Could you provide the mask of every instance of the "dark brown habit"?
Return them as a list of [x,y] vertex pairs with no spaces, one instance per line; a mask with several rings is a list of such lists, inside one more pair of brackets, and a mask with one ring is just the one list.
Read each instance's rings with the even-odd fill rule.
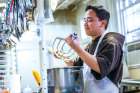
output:
[[[118,85],[120,82],[122,78],[123,65],[122,61],[123,51],[122,49],[125,37],[122,35],[118,33],[114,32],[110,32],[106,34],[103,39],[99,46],[96,57],[97,58],[97,62],[98,62],[101,73],[100,74],[91,69],[91,72],[97,80],[99,80],[107,76],[115,85]],[[96,39],[89,44],[88,45],[86,49],[90,54],[94,54],[94,52],[95,50],[100,37],[97,37]],[[75,61],[74,65],[77,66],[83,66],[83,61],[79,58],[76,60]]]

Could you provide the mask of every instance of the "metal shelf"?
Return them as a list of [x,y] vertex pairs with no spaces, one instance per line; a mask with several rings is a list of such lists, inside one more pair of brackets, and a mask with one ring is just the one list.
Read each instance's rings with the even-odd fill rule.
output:
[[8,51],[6,50],[0,50],[0,88],[5,88],[7,87],[6,83],[7,84],[6,80],[7,81],[8,65],[8,61],[7,59],[9,56]]

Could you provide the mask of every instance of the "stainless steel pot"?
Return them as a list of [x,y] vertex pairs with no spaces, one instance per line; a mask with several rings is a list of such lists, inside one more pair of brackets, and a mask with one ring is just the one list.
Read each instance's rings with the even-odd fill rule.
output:
[[48,78],[47,76],[48,80],[48,93],[83,93],[84,84],[83,83],[83,68],[79,66],[75,66],[77,67],[69,67],[57,68],[47,69],[47,72],[48,76],[47,74]]

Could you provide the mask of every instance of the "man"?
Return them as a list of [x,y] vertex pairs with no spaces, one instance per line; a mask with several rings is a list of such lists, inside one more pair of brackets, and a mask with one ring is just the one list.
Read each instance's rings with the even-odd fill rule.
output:
[[[84,84],[85,89],[84,90],[85,92],[83,93],[119,93],[118,85],[120,82],[122,78],[122,68],[123,66],[121,61],[122,59],[123,51],[122,53],[122,48],[124,41],[124,36],[118,33],[112,32],[108,32],[107,34],[105,30],[107,29],[110,16],[109,12],[102,8],[103,7],[92,6],[90,5],[86,7],[86,14],[84,20],[84,27],[87,35],[91,37],[92,38],[92,42],[89,44],[88,45],[86,49],[84,49],[81,47],[78,39],[74,39],[71,35],[66,38],[65,39],[68,45],[77,53],[79,57],[78,60],[74,61],[71,65],[78,66],[84,66],[83,72],[84,72]],[[68,63],[69,64],[70,66],[70,63]]]

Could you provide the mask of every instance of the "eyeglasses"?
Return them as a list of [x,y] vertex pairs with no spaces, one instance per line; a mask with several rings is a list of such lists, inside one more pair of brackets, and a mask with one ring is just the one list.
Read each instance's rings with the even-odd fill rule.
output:
[[94,22],[101,21],[97,18],[89,17],[83,18],[83,21],[86,22]]
[[94,21],[92,17],[86,17],[88,18],[83,18],[83,21],[86,22],[93,22]]

